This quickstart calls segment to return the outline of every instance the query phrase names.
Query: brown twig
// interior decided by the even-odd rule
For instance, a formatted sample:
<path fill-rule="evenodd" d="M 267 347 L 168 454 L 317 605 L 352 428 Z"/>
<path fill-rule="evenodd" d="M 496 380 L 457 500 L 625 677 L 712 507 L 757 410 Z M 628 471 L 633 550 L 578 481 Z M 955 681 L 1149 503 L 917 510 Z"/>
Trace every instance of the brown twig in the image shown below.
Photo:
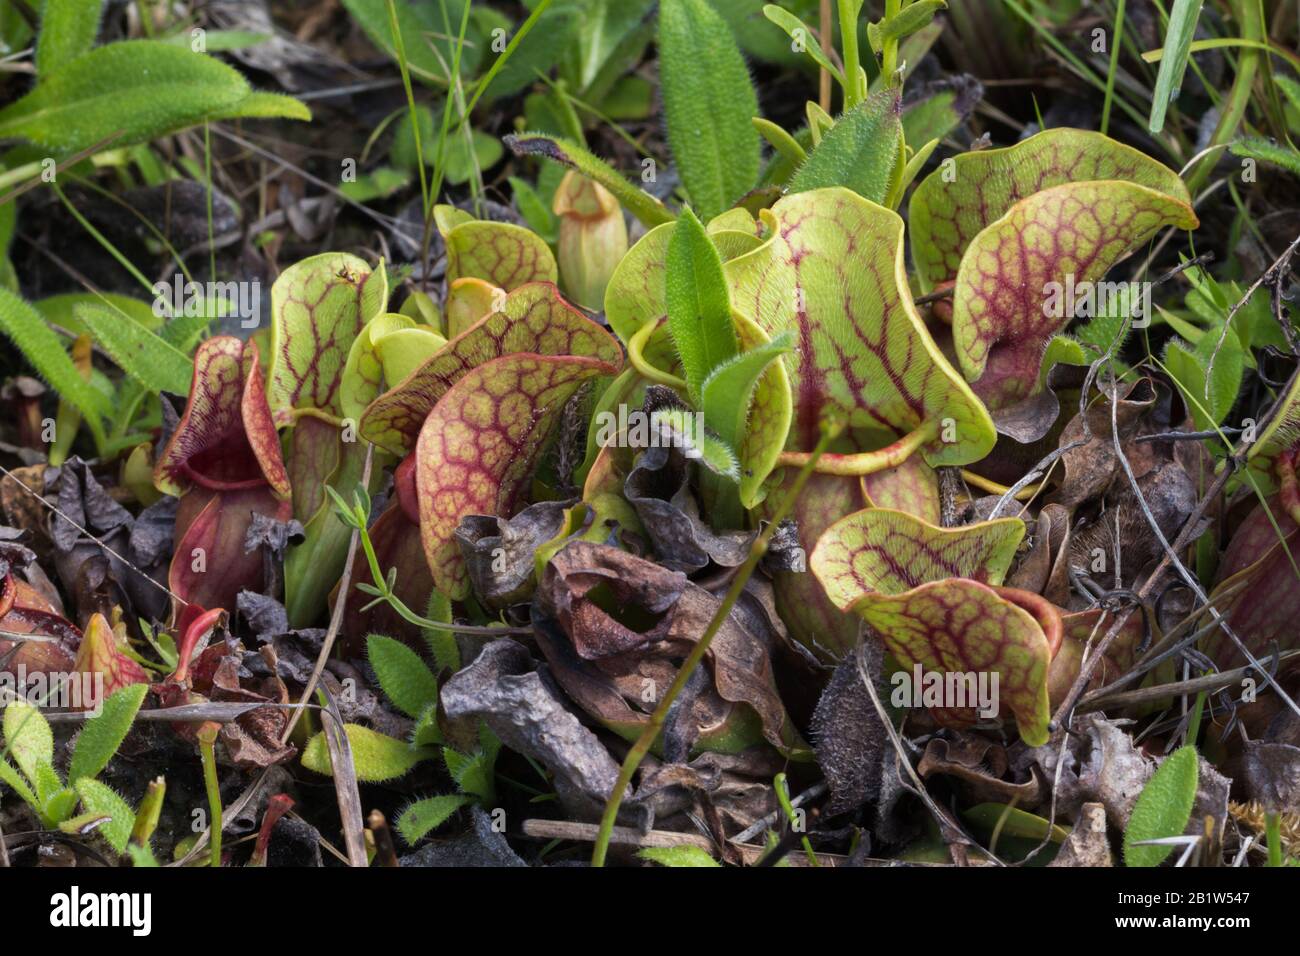
<path fill-rule="evenodd" d="M 343 572 L 339 582 L 337 595 L 328 628 L 312 672 L 299 701 L 300 708 L 308 703 L 318 683 L 339 632 L 351 587 L 351 583 L 360 536 L 359 530 L 354 529 L 351 535 Z M 368 444 L 360 483 L 364 487 L 369 487 L 373 461 L 374 445 Z M 280 738 L 280 745 L 284 746 L 295 728 L 302 711 L 298 709 L 292 714 Z"/>
<path fill-rule="evenodd" d="M 383 867 L 400 867 L 392 835 L 385 816 L 378 810 L 372 810 L 368 818 L 368 828 L 373 835 L 376 849 L 375 863 Z"/>
<path fill-rule="evenodd" d="M 328 688 L 323 686 L 319 690 L 327 702 L 321 713 L 324 736 L 331 767 L 349 866 L 364 868 L 368 865 L 364 836 L 365 831 L 360 799 L 358 780 L 342 715 Z"/>
<path fill-rule="evenodd" d="M 1083 699 L 1076 709 L 1076 714 L 1101 710 L 1108 707 L 1125 707 L 1148 703 L 1170 697 L 1217 691 L 1238 682 L 1255 669 L 1254 665 L 1247 665 L 1230 670 L 1208 674 L 1182 681 L 1108 693 L 1103 693 Z M 1283 652 L 1277 656 L 1278 663 L 1300 655 L 1300 649 Z"/>

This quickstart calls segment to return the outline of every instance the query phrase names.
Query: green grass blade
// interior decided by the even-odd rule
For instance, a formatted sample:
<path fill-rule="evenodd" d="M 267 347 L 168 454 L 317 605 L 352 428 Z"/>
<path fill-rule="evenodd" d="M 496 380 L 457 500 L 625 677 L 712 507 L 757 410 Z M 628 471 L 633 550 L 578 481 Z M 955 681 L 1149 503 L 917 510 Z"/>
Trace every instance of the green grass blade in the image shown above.
<path fill-rule="evenodd" d="M 1153 135 L 1162 132 L 1169 104 L 1178 94 L 1187 65 L 1192 41 L 1204 0 L 1174 0 L 1164 45 L 1166 53 L 1161 60 L 1153 96 L 1148 128 Z"/>

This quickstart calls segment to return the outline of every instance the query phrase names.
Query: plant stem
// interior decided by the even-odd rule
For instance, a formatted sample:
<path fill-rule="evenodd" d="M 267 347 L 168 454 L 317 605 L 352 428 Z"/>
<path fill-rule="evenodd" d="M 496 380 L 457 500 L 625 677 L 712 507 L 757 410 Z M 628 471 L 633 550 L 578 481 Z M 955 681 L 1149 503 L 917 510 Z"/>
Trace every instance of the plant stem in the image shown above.
<path fill-rule="evenodd" d="M 422 200 L 422 209 L 429 209 L 429 192 L 424 163 L 420 129 L 416 110 L 416 106 L 402 33 L 399 27 L 394 0 L 387 0 L 387 7 L 390 25 L 396 56 L 408 106 L 408 116 L 413 134 Z"/>
<path fill-rule="evenodd" d="M 1268 843 L 1269 867 L 1283 867 L 1283 857 L 1281 841 L 1280 812 L 1273 811 L 1266 813 L 1266 834 Z"/>
<path fill-rule="evenodd" d="M 605 808 L 592 856 L 592 866 L 601 868 L 604 864 L 613 830 L 624 795 L 636 771 L 656 740 L 674 702 L 708 651 L 714 637 L 732 610 L 783 520 L 788 514 L 814 470 L 819 457 L 842 430 L 843 425 L 825 427 L 821 438 L 768 524 L 751 546 L 749 556 L 739 570 L 701 637 L 683 663 L 642 732 L 626 756 Z"/>
<path fill-rule="evenodd" d="M 356 586 L 364 592 L 376 594 L 376 602 L 383 601 L 410 624 L 423 629 L 490 636 L 505 636 L 530 632 L 529 628 L 458 625 L 434 620 L 414 612 L 395 594 L 384 575 L 367 528 L 368 510 L 359 504 L 355 510 L 341 509 L 343 519 L 358 532 L 359 542 L 366 559 L 373 583 L 369 592 L 365 591 L 365 584 Z"/>
<path fill-rule="evenodd" d="M 780 807 L 791 827 L 795 828 L 797 820 L 794 807 L 790 799 L 786 774 L 783 772 L 776 775 L 774 782 L 774 788 Z M 816 867 L 820 865 L 807 834 L 801 834 L 801 842 L 802 846 L 811 866 Z"/>
<path fill-rule="evenodd" d="M 832 28 L 831 23 L 831 0 L 820 0 L 819 17 L 819 38 L 822 45 L 827 50 L 831 49 Z M 823 67 L 819 72 L 819 104 L 825 113 L 830 114 L 832 107 L 831 73 Z"/>
<path fill-rule="evenodd" d="M 860 60 L 857 27 L 857 15 L 860 9 L 861 0 L 838 0 L 838 8 L 844 66 L 844 110 L 847 111 L 862 101 L 865 95 L 860 89 Z"/>
<path fill-rule="evenodd" d="M 472 5 L 467 3 L 464 7 L 452 64 L 448 74 L 448 95 L 444 100 L 441 121 L 434 160 L 434 178 L 428 193 L 423 199 L 423 231 L 421 243 L 421 288 L 428 289 L 428 269 L 433 227 L 433 208 L 441 191 L 444 174 L 446 143 L 453 99 L 450 94 L 453 83 L 459 81 L 461 59 Z M 450 35 L 450 26 L 445 5 L 442 10 L 444 28 Z"/>
<path fill-rule="evenodd" d="M 1206 691 L 1200 691 L 1197 696 L 1190 717 L 1185 740 L 1185 744 L 1196 746 L 1199 735 L 1202 718 L 1207 696 Z"/>
<path fill-rule="evenodd" d="M 214 186 L 212 170 L 212 157 L 210 131 L 210 122 L 204 121 L 204 141 L 207 232 L 209 247 L 210 278 L 214 283 L 217 279 L 215 237 L 214 234 L 214 204 L 213 200 Z"/>
<path fill-rule="evenodd" d="M 209 803 L 210 825 L 210 866 L 221 867 L 221 857 L 223 822 L 222 818 L 223 810 L 220 794 L 215 757 L 215 742 L 220 729 L 220 724 L 209 720 L 201 726 L 197 734 L 199 741 L 205 788 Z"/>
<path fill-rule="evenodd" d="M 899 41 L 896 36 L 885 39 L 882 52 L 881 78 L 883 87 L 893 87 L 893 76 L 897 68 L 897 56 Z M 902 4 L 902 0 L 886 0 L 885 7 L 885 20 L 888 21 L 899 14 Z"/>

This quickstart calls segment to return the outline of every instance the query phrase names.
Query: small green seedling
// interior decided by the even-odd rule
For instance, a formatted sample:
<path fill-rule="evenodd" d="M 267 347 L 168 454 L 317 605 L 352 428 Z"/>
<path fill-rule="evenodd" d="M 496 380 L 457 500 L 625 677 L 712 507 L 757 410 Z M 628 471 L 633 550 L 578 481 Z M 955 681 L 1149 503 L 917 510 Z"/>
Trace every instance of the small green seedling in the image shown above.
<path fill-rule="evenodd" d="M 485 726 L 479 725 L 479 746 L 469 755 L 447 745 L 437 720 L 438 678 L 413 649 L 390 637 L 374 634 L 367 638 L 368 655 L 382 689 L 394 707 L 416 721 L 410 740 L 404 741 L 355 724 L 345 725 L 358 781 L 380 783 L 402 778 L 420 762 L 441 755 L 447 771 L 462 792 L 419 799 L 408 805 L 397 818 L 397 830 L 411 846 L 447 820 L 458 809 L 474 802 L 491 808 L 495 803 L 495 762 L 501 744 Z M 324 733 L 317 733 L 309 742 L 302 756 L 303 766 L 322 774 L 333 775 Z M 446 653 L 441 641 L 430 641 L 440 662 Z"/>
<path fill-rule="evenodd" d="M 139 683 L 112 694 L 104 702 L 101 715 L 87 720 L 76 741 L 65 781 L 54 767 L 54 739 L 50 724 L 36 707 L 20 700 L 7 705 L 3 718 L 4 749 L 0 752 L 0 780 L 10 787 L 32 808 L 43 826 L 77 834 L 98 820 L 98 830 L 117 853 L 124 853 L 136 822 L 136 815 L 115 791 L 94 779 L 109 763 L 129 731 L 149 687 Z"/>

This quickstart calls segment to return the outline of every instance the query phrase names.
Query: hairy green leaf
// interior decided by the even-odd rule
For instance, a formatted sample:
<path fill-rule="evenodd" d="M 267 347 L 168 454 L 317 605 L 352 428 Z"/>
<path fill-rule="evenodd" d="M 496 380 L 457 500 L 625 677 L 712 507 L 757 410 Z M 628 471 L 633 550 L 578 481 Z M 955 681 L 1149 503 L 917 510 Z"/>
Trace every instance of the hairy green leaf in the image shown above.
<path fill-rule="evenodd" d="M 416 747 L 423 747 L 437 745 L 444 742 L 444 735 L 438 722 L 437 707 L 436 703 L 432 703 L 416 718 L 416 722 L 411 734 L 411 742 Z"/>
<path fill-rule="evenodd" d="M 120 133 L 112 146 L 122 147 L 146 141 L 211 118 L 237 116 L 251 92 L 242 74 L 216 59 L 156 41 L 134 40 L 115 43 L 92 50 L 39 81 L 30 93 L 0 111 L 0 137 L 21 137 L 62 155 L 85 149 Z M 258 99 L 250 103 L 256 115 L 267 115 L 265 99 Z"/>
<path fill-rule="evenodd" d="M 148 690 L 148 684 L 138 683 L 112 693 L 103 703 L 101 714 L 86 721 L 76 740 L 68 774 L 69 783 L 75 786 L 79 780 L 95 777 L 104 769 L 127 735 Z"/>
<path fill-rule="evenodd" d="M 473 802 L 472 798 L 466 795 L 457 794 L 436 796 L 419 800 L 411 804 L 402 811 L 397 820 L 397 830 L 408 845 L 413 845 L 452 816 L 460 808 Z"/>
<path fill-rule="evenodd" d="M 402 712 L 415 719 L 437 700 L 438 688 L 436 677 L 413 650 L 401 642 L 389 637 L 373 634 L 366 638 L 368 659 L 375 671 L 381 687 L 392 703 Z"/>
<path fill-rule="evenodd" d="M 406 774 L 419 762 L 433 755 L 427 748 L 412 747 L 406 742 L 377 732 L 357 724 L 346 724 L 345 728 L 358 781 L 378 783 L 396 779 Z M 327 743 L 323 732 L 313 736 L 304 749 L 302 757 L 303 766 L 322 775 L 333 776 Z"/>
<path fill-rule="evenodd" d="M 45 0 L 36 50 L 35 61 L 38 75 L 43 77 L 91 50 L 98 34 L 104 0 Z"/>
<path fill-rule="evenodd" d="M 4 749 L 31 782 L 36 783 L 39 765 L 53 766 L 53 734 L 50 725 L 38 708 L 22 700 L 14 700 L 4 710 L 3 723 Z"/>
<path fill-rule="evenodd" d="M 1177 750 L 1166 759 L 1147 782 L 1137 800 L 1125 831 L 1123 848 L 1125 865 L 1131 867 L 1154 867 L 1163 862 L 1173 849 L 1169 846 L 1155 845 L 1137 845 L 1143 841 L 1181 835 L 1187 827 L 1197 792 L 1199 771 L 1199 758 L 1195 747 L 1188 745 Z"/>
<path fill-rule="evenodd" d="M 698 420 L 689 412 L 683 409 L 670 408 L 657 410 L 652 416 L 652 427 L 668 432 L 668 444 L 685 449 L 687 457 L 699 459 L 702 464 L 715 474 L 734 480 L 740 480 L 739 463 L 734 450 L 730 445 L 697 427 Z"/>
<path fill-rule="evenodd" d="M 706 424 L 730 447 L 739 448 L 745 435 L 754 390 L 760 378 L 771 363 L 793 348 L 793 332 L 786 331 L 765 344 L 737 355 L 715 366 L 701 385 L 701 398 Z"/>
<path fill-rule="evenodd" d="M 806 162 L 793 177 L 788 192 L 798 193 L 831 186 L 843 186 L 878 204 L 885 203 L 898 158 L 902 134 L 899 90 L 891 89 L 874 94 L 840 117 L 809 155 Z"/>
<path fill-rule="evenodd" d="M 646 847 L 637 851 L 637 857 L 667 867 L 721 867 L 720 863 L 715 860 L 702 848 L 688 845 L 669 847 Z"/>
<path fill-rule="evenodd" d="M 731 206 L 756 184 L 760 166 L 760 139 L 750 120 L 759 113 L 757 100 L 745 63 L 729 27 L 705 0 L 663 0 L 660 5 L 658 37 L 659 71 L 669 142 L 687 194 L 700 215 L 707 221 Z"/>
<path fill-rule="evenodd" d="M 76 791 L 71 788 L 61 787 L 52 768 L 45 767 L 47 773 L 45 790 L 41 793 L 45 800 L 39 812 L 42 822 L 48 827 L 52 828 L 69 819 L 74 813 L 78 799 Z"/>
<path fill-rule="evenodd" d="M 458 671 L 461 666 L 460 652 L 453 633 L 442 628 L 427 628 L 422 631 L 423 636 L 430 649 L 439 670 Z M 425 617 L 431 621 L 450 623 L 452 619 L 452 609 L 450 600 L 438 590 L 430 591 Z"/>
<path fill-rule="evenodd" d="M 160 336 L 104 305 L 80 304 L 73 311 L 94 338 L 124 372 L 155 394 L 164 391 L 182 395 L 188 394 L 193 376 L 192 360 Z"/>
<path fill-rule="evenodd" d="M 448 772 L 461 790 L 490 804 L 495 798 L 494 768 L 496 756 L 495 749 L 479 751 L 471 755 L 463 754 L 449 747 L 442 747 L 442 753 Z"/>
<path fill-rule="evenodd" d="M 561 138 L 535 132 L 508 135 L 503 141 L 515 154 L 521 156 L 539 156 L 576 171 L 607 189 L 631 214 L 649 228 L 673 221 L 675 216 L 657 199 L 634 185 L 607 163 L 577 143 Z"/>
<path fill-rule="evenodd" d="M 35 811 L 39 812 L 41 808 L 41 803 L 31 785 L 8 760 L 0 755 L 0 781 L 8 785 Z"/>
<path fill-rule="evenodd" d="M 665 275 L 668 328 L 685 372 L 688 387 L 694 400 L 699 401 L 703 382 L 713 370 L 737 355 L 738 347 L 729 294 L 720 256 L 700 221 L 688 207 L 678 220 L 668 246 Z"/>
<path fill-rule="evenodd" d="M 1221 327 L 1203 336 L 1193 351 L 1189 350 L 1180 339 L 1170 339 L 1163 362 L 1186 394 L 1186 402 L 1197 430 L 1209 430 L 1221 424 L 1236 402 L 1245 368 L 1245 354 L 1234 331 L 1229 330 L 1214 362 L 1213 373 L 1207 390 L 1206 370 L 1219 339 Z"/>
<path fill-rule="evenodd" d="M 312 114 L 309 107 L 301 101 L 285 94 L 263 91 L 252 91 L 233 106 L 219 109 L 206 118 L 213 120 L 242 119 L 289 119 L 303 121 L 311 121 Z"/>
<path fill-rule="evenodd" d="M 93 779 L 83 779 L 75 783 L 75 790 L 88 814 L 110 818 L 96 830 L 118 854 L 125 853 L 135 822 L 135 814 L 123 798 L 109 787 Z"/>
<path fill-rule="evenodd" d="M 9 337 L 35 369 L 62 398 L 73 403 L 85 414 L 103 416 L 111 413 L 112 407 L 109 399 L 85 381 L 65 350 L 58 336 L 49 328 L 41 314 L 29 304 L 7 289 L 0 288 L 0 331 Z"/>
<path fill-rule="evenodd" d="M 1231 145 L 1230 150 L 1234 155 L 1253 159 L 1281 167 L 1296 176 L 1300 176 L 1300 152 L 1294 148 L 1263 137 L 1244 137 Z"/>

